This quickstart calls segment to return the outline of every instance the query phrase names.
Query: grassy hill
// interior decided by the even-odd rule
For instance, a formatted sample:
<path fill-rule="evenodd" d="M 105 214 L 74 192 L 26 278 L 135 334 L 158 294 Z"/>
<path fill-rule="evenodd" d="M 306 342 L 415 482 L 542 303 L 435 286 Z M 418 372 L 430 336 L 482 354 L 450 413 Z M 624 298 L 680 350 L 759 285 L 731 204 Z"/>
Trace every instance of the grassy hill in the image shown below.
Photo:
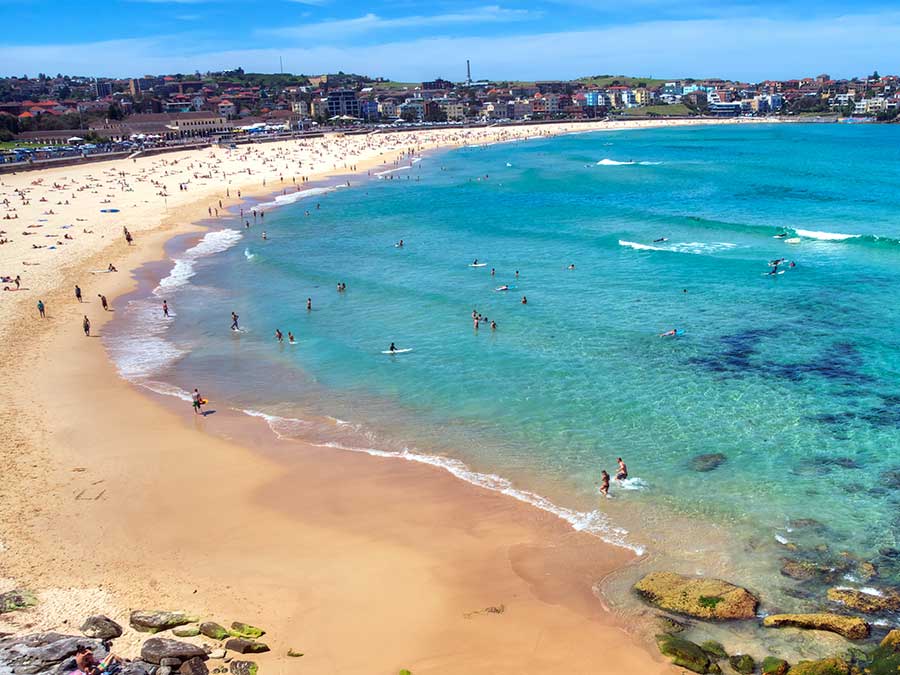
<path fill-rule="evenodd" d="M 657 105 L 634 108 L 630 108 L 620 111 L 622 115 L 628 117 L 680 116 L 685 116 L 694 114 L 685 104 L 678 103 L 669 105 Z"/>

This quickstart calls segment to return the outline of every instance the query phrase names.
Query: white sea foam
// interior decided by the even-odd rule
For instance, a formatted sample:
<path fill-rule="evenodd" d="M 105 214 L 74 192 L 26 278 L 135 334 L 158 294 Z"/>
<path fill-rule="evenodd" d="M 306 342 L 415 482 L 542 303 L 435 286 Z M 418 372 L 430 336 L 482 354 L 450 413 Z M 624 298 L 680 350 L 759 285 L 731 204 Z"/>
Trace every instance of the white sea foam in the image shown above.
<path fill-rule="evenodd" d="M 699 255 L 714 253 L 737 247 L 737 245 L 729 242 L 693 242 L 669 243 L 664 246 L 657 246 L 622 240 L 618 240 L 619 246 L 629 247 L 636 250 L 653 251 L 662 251 L 678 253 L 685 253 Z"/>
<path fill-rule="evenodd" d="M 289 418 L 273 415 L 250 409 L 243 409 L 240 411 L 249 416 L 264 419 L 277 438 L 281 440 L 292 438 L 291 434 L 295 433 L 305 427 L 310 427 L 309 423 L 296 418 Z"/>
<path fill-rule="evenodd" d="M 802 237 L 811 238 L 826 241 L 842 241 L 859 237 L 862 235 L 852 234 L 833 233 L 820 231 L 798 229 L 795 230 L 796 234 Z"/>
<path fill-rule="evenodd" d="M 345 186 L 341 185 L 336 185 L 327 187 L 318 187 L 301 190 L 287 194 L 278 195 L 271 201 L 260 204 L 259 208 L 266 209 L 284 206 L 311 197 L 328 193 Z"/>
<path fill-rule="evenodd" d="M 780 535 L 776 534 L 774 538 L 779 543 L 783 545 L 787 545 L 791 542 L 786 538 Z"/>
<path fill-rule="evenodd" d="M 856 588 L 844 586 L 835 586 L 836 590 L 845 590 L 856 591 L 864 594 L 873 596 L 878 597 L 883 597 L 885 596 L 884 592 L 878 589 L 871 587 L 864 587 Z"/>
<path fill-rule="evenodd" d="M 249 261 L 251 261 L 256 257 L 255 254 L 251 253 L 249 249 L 245 247 L 244 254 L 245 258 Z"/>
<path fill-rule="evenodd" d="M 162 395 L 175 397 L 188 402 L 192 401 L 191 393 L 184 390 L 179 387 L 163 382 L 149 380 L 141 383 L 142 386 L 155 393 Z"/>
<path fill-rule="evenodd" d="M 627 478 L 621 481 L 617 481 L 616 483 L 619 488 L 625 490 L 645 490 L 649 488 L 649 484 L 641 478 L 637 477 L 630 478 Z"/>
<path fill-rule="evenodd" d="M 152 293 L 159 298 L 185 285 L 195 274 L 195 264 L 198 259 L 224 251 L 235 245 L 243 236 L 241 232 L 230 228 L 206 233 L 199 243 L 187 250 L 180 256 L 174 259 L 174 266 L 168 275 L 160 280 L 158 287 Z"/>
<path fill-rule="evenodd" d="M 670 249 L 655 246 L 622 240 L 619 240 L 618 245 L 632 248 L 636 250 L 666 251 Z"/>
<path fill-rule="evenodd" d="M 409 170 L 412 166 L 406 165 L 407 166 L 402 166 L 373 173 L 373 175 L 380 177 L 391 173 L 405 170 Z"/>
<path fill-rule="evenodd" d="M 632 160 L 628 161 L 619 161 L 607 158 L 605 158 L 597 162 L 597 166 L 629 166 L 633 165 L 648 166 L 662 165 L 662 162 L 642 161 L 637 162 Z"/>

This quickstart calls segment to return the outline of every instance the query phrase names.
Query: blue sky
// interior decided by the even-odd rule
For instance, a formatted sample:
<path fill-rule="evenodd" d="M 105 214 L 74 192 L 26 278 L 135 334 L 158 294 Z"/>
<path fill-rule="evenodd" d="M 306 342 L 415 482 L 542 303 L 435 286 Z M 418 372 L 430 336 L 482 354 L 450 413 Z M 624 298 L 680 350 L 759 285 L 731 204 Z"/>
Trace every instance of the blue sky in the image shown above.
<path fill-rule="evenodd" d="M 465 77 L 465 58 L 471 59 L 475 79 L 550 79 L 609 73 L 669 78 L 718 76 L 750 80 L 797 77 L 827 72 L 837 77 L 900 71 L 900 6 L 866 0 L 839 3 L 834 0 L 767 0 L 728 2 L 721 0 L 631 0 L 433 1 L 277 0 L 92 0 L 0 0 L 0 75 L 34 75 L 38 72 L 119 76 L 228 69 L 239 66 L 249 71 L 277 72 L 282 57 L 286 72 L 313 74 L 340 70 L 414 81 L 442 76 L 457 81 Z"/>

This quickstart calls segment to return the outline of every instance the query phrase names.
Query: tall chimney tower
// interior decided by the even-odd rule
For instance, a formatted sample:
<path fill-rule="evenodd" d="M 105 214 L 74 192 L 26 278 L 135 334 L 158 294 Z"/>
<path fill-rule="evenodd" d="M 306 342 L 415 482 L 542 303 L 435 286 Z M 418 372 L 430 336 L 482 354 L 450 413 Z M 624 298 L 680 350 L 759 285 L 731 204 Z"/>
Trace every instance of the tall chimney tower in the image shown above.
<path fill-rule="evenodd" d="M 471 76 L 470 62 L 467 58 L 466 65 L 467 63 L 467 78 L 466 82 L 468 86 L 472 83 Z"/>

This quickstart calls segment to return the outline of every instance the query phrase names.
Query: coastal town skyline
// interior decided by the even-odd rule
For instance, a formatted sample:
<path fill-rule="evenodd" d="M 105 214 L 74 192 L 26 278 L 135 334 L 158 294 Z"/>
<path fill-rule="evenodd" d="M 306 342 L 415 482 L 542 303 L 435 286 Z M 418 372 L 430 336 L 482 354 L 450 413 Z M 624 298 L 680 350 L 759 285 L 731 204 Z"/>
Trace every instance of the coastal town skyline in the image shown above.
<path fill-rule="evenodd" d="M 323 72 L 364 72 L 374 64 L 398 80 L 422 80 L 441 70 L 445 77 L 458 78 L 461 54 L 478 60 L 478 76 L 506 79 L 574 78 L 596 71 L 642 73 L 656 77 L 731 77 L 751 81 L 769 78 L 787 79 L 825 70 L 840 78 L 880 68 L 886 71 L 896 58 L 900 34 L 900 12 L 875 2 L 856 3 L 851 13 L 837 3 L 737 4 L 707 0 L 686 4 L 661 0 L 614 7 L 588 0 L 553 0 L 506 4 L 435 2 L 426 7 L 413 4 L 278 0 L 270 12 L 248 13 L 229 0 L 141 0 L 104 5 L 91 1 L 77 7 L 36 0 L 25 3 L 0 3 L 0 19 L 18 28 L 0 39 L 0 75 L 57 71 L 62 63 L 70 70 L 120 78 L 134 72 L 200 72 L 239 63 L 252 71 Z"/>

